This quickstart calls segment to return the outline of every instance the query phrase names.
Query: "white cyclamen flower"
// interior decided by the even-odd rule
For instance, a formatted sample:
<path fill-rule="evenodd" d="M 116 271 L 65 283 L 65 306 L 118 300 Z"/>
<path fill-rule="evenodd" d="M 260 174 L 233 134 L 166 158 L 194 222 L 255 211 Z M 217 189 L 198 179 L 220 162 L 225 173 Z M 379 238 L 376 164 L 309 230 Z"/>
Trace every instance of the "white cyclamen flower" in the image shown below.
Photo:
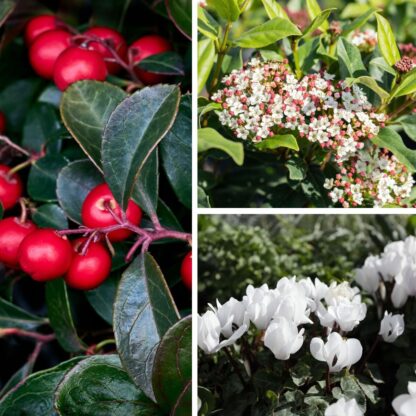
<path fill-rule="evenodd" d="M 309 307 L 312 313 L 317 309 L 319 303 L 325 296 L 328 290 L 328 286 L 317 278 L 315 278 L 314 283 L 310 277 L 307 278 L 299 280 L 299 283 L 302 287 L 306 296 Z"/>
<path fill-rule="evenodd" d="M 198 314 L 198 345 L 205 353 L 210 354 L 218 352 L 222 348 L 234 344 L 248 329 L 249 320 L 245 318 L 245 322 L 227 339 L 220 341 L 221 329 L 220 321 L 216 313 L 212 311 L 208 311 L 200 317 Z"/>
<path fill-rule="evenodd" d="M 379 274 L 381 259 L 377 256 L 369 256 L 365 261 L 364 265 L 360 269 L 356 270 L 355 281 L 359 284 L 361 288 L 368 292 L 368 293 L 373 294 L 378 290 L 380 283 L 380 272 Z"/>
<path fill-rule="evenodd" d="M 339 284 L 335 282 L 331 283 L 331 284 L 325 296 L 325 300 L 328 305 L 335 304 L 342 299 L 350 300 L 351 301 L 355 300 L 360 299 L 359 290 L 357 287 L 351 287 L 349 283 L 345 281 Z"/>
<path fill-rule="evenodd" d="M 404 394 L 400 395 L 393 400 L 392 405 L 393 409 L 394 409 L 398 416 L 414 416 L 416 413 L 416 382 L 408 382 L 408 394 Z"/>
<path fill-rule="evenodd" d="M 346 298 L 341 298 L 338 300 L 334 299 L 331 304 L 326 308 L 321 304 L 320 304 L 316 313 L 323 327 L 333 328 L 336 323 L 342 331 L 348 332 L 353 330 L 366 316 L 367 308 L 364 303 L 359 302 L 359 298 L 356 297 L 354 301 L 351 301 Z"/>
<path fill-rule="evenodd" d="M 342 397 L 335 403 L 326 408 L 325 416 L 364 416 L 364 412 L 360 408 L 357 403 L 355 399 L 347 400 Z"/>
<path fill-rule="evenodd" d="M 283 317 L 278 317 L 273 320 L 266 330 L 264 337 L 264 343 L 273 353 L 278 360 L 285 360 L 289 359 L 290 355 L 296 353 L 301 347 L 303 343 L 303 337 L 304 329 L 298 330 L 297 326 L 291 321 Z"/>
<path fill-rule="evenodd" d="M 319 361 L 327 362 L 330 372 L 339 372 L 344 368 L 348 368 L 359 361 L 362 355 L 363 350 L 360 341 L 354 338 L 348 339 L 343 339 L 340 334 L 333 332 L 328 336 L 326 344 L 321 338 L 316 337 L 311 340 L 310 349 L 312 356 Z"/>
<path fill-rule="evenodd" d="M 239 327 L 244 324 L 245 312 L 245 308 L 242 302 L 238 301 L 234 298 L 230 298 L 227 302 L 222 305 L 217 299 L 217 309 L 210 305 L 210 306 L 217 315 L 221 326 L 221 332 L 226 338 L 230 337 L 234 333 L 233 324 Z"/>
<path fill-rule="evenodd" d="M 246 290 L 246 296 L 243 297 L 243 302 L 250 320 L 258 329 L 265 330 L 268 326 L 277 308 L 276 295 L 274 291 L 269 289 L 266 283 L 259 288 L 255 288 L 251 285 L 248 286 Z"/>
<path fill-rule="evenodd" d="M 380 327 L 379 335 L 381 335 L 384 341 L 389 343 L 393 343 L 399 336 L 403 334 L 405 328 L 404 321 L 404 315 L 400 315 L 398 314 L 394 315 L 386 311 L 384 316 L 381 322 Z"/>

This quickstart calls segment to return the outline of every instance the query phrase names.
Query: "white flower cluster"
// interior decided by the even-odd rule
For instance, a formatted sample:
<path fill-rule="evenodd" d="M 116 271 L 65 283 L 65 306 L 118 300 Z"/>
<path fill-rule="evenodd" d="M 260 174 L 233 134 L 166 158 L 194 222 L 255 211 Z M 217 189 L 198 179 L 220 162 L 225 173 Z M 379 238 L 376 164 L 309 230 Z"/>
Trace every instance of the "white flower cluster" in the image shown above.
<path fill-rule="evenodd" d="M 414 179 L 405 166 L 400 163 L 394 156 L 389 154 L 387 150 L 372 146 L 369 148 L 365 148 L 340 169 L 340 173 L 336 175 L 335 179 L 326 179 L 324 187 L 330 191 L 329 196 L 333 203 L 340 203 L 344 208 L 360 206 L 366 203 L 371 203 L 376 207 L 382 207 L 389 204 L 402 205 L 402 201 L 410 196 L 414 183 Z"/>
<path fill-rule="evenodd" d="M 406 302 L 409 297 L 416 297 L 416 237 L 410 236 L 403 241 L 398 241 L 390 243 L 385 247 L 383 253 L 378 256 L 369 256 L 365 261 L 363 266 L 356 271 L 355 280 L 366 291 L 371 294 L 379 292 L 382 297 L 386 292 L 385 288 L 386 284 L 392 284 L 391 301 L 395 308 L 401 308 Z"/>
<path fill-rule="evenodd" d="M 245 295 L 241 301 L 232 298 L 222 306 L 218 301 L 216 308 L 210 305 L 210 310 L 198 317 L 198 345 L 206 353 L 210 354 L 234 343 L 247 332 L 251 323 L 259 330 L 264 331 L 263 344 L 272 351 L 277 360 L 287 360 L 301 348 L 304 342 L 305 325 L 312 324 L 314 315 L 327 330 L 328 336 L 326 342 L 320 338 L 313 338 L 310 345 L 311 354 L 316 359 L 327 363 L 331 372 L 339 372 L 344 368 L 348 368 L 360 360 L 362 353 L 361 343 L 356 339 L 347 339 L 342 336 L 353 329 L 366 317 L 366 305 L 362 303 L 358 288 L 352 288 L 346 281 L 340 284 L 334 283 L 328 286 L 319 280 L 288 278 L 279 279 L 275 289 L 270 289 L 266 283 L 258 289 L 248 285 Z"/>
<path fill-rule="evenodd" d="M 373 50 L 378 43 L 377 32 L 372 29 L 367 29 L 363 31 L 358 30 L 354 31 L 351 37 L 351 43 L 356 46 L 361 50 L 365 52 L 369 52 Z"/>
<path fill-rule="evenodd" d="M 320 144 L 322 148 L 334 151 L 338 161 L 346 161 L 364 146 L 364 141 L 377 135 L 386 118 L 384 114 L 376 114 L 362 89 L 356 85 L 349 87 L 344 81 L 336 82 L 334 76 L 325 72 L 321 74 L 307 74 L 299 81 L 290 71 L 286 62 L 263 62 L 254 58 L 243 70 L 235 70 L 222 80 L 226 87 L 213 94 L 212 100 L 222 105 L 223 110 L 220 114 L 220 122 L 231 129 L 238 138 L 251 140 L 257 142 L 286 131 L 294 131 L 311 142 Z"/>

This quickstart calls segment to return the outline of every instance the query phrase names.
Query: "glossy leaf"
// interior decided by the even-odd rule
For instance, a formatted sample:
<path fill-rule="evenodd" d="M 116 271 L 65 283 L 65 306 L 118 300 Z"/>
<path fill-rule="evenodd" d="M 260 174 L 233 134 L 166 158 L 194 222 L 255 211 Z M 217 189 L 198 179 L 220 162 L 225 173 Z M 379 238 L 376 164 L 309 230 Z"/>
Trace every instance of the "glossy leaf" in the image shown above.
<path fill-rule="evenodd" d="M 188 208 L 192 207 L 192 109 L 191 95 L 187 95 L 182 98 L 177 117 L 173 126 L 161 143 L 161 155 L 164 169 L 171 184 L 179 200 Z"/>
<path fill-rule="evenodd" d="M 400 60 L 400 53 L 396 43 L 395 37 L 389 22 L 384 17 L 377 13 L 376 14 L 377 24 L 377 28 L 378 46 L 382 55 L 388 64 L 392 66 L 398 61 Z"/>
<path fill-rule="evenodd" d="M 324 22 L 327 22 L 329 15 L 336 9 L 332 8 L 331 9 L 327 9 L 321 12 L 313 18 L 312 22 L 310 24 L 305 30 L 303 33 L 302 37 L 306 37 L 314 33 L 316 30 L 324 25 Z"/>
<path fill-rule="evenodd" d="M 120 204 L 122 208 L 125 208 L 132 194 L 135 183 L 139 177 L 146 162 L 152 152 L 170 129 L 176 117 L 180 98 L 179 88 L 175 85 L 156 85 L 158 86 L 144 88 L 122 102 L 111 115 L 104 131 L 102 146 L 103 167 L 106 180 L 116 199 Z"/>
<path fill-rule="evenodd" d="M 313 20 L 322 13 L 321 9 L 317 1 L 318 0 L 306 0 L 306 6 L 307 12 L 311 20 Z M 328 29 L 329 25 L 327 21 L 325 20 L 318 26 L 320 30 L 325 31 Z"/>
<path fill-rule="evenodd" d="M 60 155 L 48 155 L 36 161 L 32 166 L 30 170 L 27 187 L 28 193 L 31 198 L 36 201 L 49 202 L 57 201 L 56 186 L 57 178 L 60 172 L 68 163 L 66 159 Z"/>
<path fill-rule="evenodd" d="M 93 19 L 95 25 L 101 25 L 111 27 L 120 31 L 122 30 L 125 17 L 132 0 L 116 0 L 108 1 L 96 0 L 92 0 L 94 14 Z"/>
<path fill-rule="evenodd" d="M 168 287 L 159 267 L 149 253 L 139 255 L 123 274 L 117 292 L 114 308 L 114 331 L 118 350 L 124 367 L 137 386 L 150 398 L 154 400 L 154 394 L 151 382 L 156 348 L 165 333 L 178 319 L 178 313 Z"/>
<path fill-rule="evenodd" d="M 101 153 L 102 137 L 104 129 L 111 114 L 114 110 L 127 95 L 124 91 L 113 85 L 101 82 L 93 81 L 82 81 L 71 85 L 64 93 L 61 102 L 61 113 L 63 122 L 74 138 L 87 155 L 98 168 L 102 167 L 101 158 Z"/>
<path fill-rule="evenodd" d="M 163 53 L 152 55 L 140 61 L 138 67 L 149 72 L 167 75 L 176 75 L 180 76 L 184 75 L 184 66 L 183 61 L 180 55 L 175 52 L 170 51 Z"/>
<path fill-rule="evenodd" d="M 35 416 L 57 416 L 54 406 L 54 393 L 57 386 L 64 376 L 66 372 L 79 362 L 82 358 L 78 357 L 62 363 L 55 367 L 42 371 L 37 372 L 28 377 L 18 388 L 12 390 L 0 400 L 0 416 L 26 415 Z"/>
<path fill-rule="evenodd" d="M 344 38 L 340 37 L 337 43 L 337 53 L 339 62 L 341 77 L 344 78 L 351 77 L 355 78 L 366 74 L 366 69 L 362 61 L 361 55 L 359 49 Z"/>
<path fill-rule="evenodd" d="M 190 40 L 192 39 L 192 0 L 167 0 L 166 3 L 168 13 L 170 18 L 173 22 L 179 31 L 184 35 Z"/>
<path fill-rule="evenodd" d="M 278 17 L 290 20 L 289 19 L 283 7 L 279 4 L 277 0 L 262 0 L 263 5 L 267 14 L 270 19 L 273 19 Z"/>
<path fill-rule="evenodd" d="M 56 406 L 59 414 L 69 416 L 86 416 L 107 415 L 120 416 L 131 415 L 156 416 L 161 414 L 157 406 L 151 401 L 133 384 L 128 375 L 121 366 L 120 360 L 117 355 L 92 356 L 80 362 L 71 369 L 60 382 L 55 394 Z"/>
<path fill-rule="evenodd" d="M 8 301 L 0 297 L 0 328 L 17 328 L 27 330 L 32 330 L 38 327 L 47 323 L 49 321 L 45 318 L 41 318 L 30 313 Z"/>
<path fill-rule="evenodd" d="M 157 403 L 167 412 L 174 409 L 176 411 L 172 414 L 187 416 L 190 412 L 192 399 L 191 394 L 192 372 L 192 321 L 191 316 L 184 318 L 169 329 L 162 339 L 157 349 L 155 359 L 153 374 L 153 387 Z M 183 400 L 186 394 L 188 400 Z"/>
<path fill-rule="evenodd" d="M 298 151 L 299 148 L 296 137 L 290 134 L 284 135 L 277 135 L 273 137 L 264 140 L 255 145 L 256 148 L 260 150 L 271 149 L 275 149 L 281 147 L 285 147 L 294 150 Z"/>
<path fill-rule="evenodd" d="M 4 24 L 7 19 L 11 14 L 14 10 L 17 4 L 18 3 L 14 0 L 3 0 L 0 4 L 0 27 Z"/>
<path fill-rule="evenodd" d="M 350 23 L 344 26 L 342 30 L 342 36 L 346 37 L 348 34 L 358 29 L 364 25 L 372 16 L 375 12 L 377 10 L 372 8 L 368 10 L 363 14 L 355 19 Z"/>
<path fill-rule="evenodd" d="M 391 98 L 395 98 L 416 93 L 416 69 L 413 69 L 412 71 L 407 74 L 406 75 L 400 83 L 393 91 L 391 95 Z"/>
<path fill-rule="evenodd" d="M 412 140 L 416 141 L 416 114 L 411 114 L 413 115 L 408 115 L 404 117 L 400 118 L 400 123 L 406 133 Z"/>
<path fill-rule="evenodd" d="M 61 170 L 57 180 L 57 193 L 59 204 L 71 220 L 80 224 L 82 223 L 81 214 L 82 205 L 86 197 L 92 188 L 104 182 L 103 177 L 92 163 L 88 160 L 81 160 L 69 163 L 66 167 Z"/>
<path fill-rule="evenodd" d="M 61 127 L 56 109 L 52 105 L 43 103 L 37 103 L 32 107 L 28 113 L 23 127 L 22 146 L 27 149 L 34 152 L 40 152 L 43 145 L 47 144 L 48 140 L 60 131 Z"/>
<path fill-rule="evenodd" d="M 203 152 L 212 149 L 218 149 L 223 151 L 229 155 L 234 161 L 237 165 L 241 166 L 244 161 L 244 148 L 242 143 L 229 140 L 225 138 L 221 135 L 215 130 L 211 128 L 203 128 L 198 130 L 198 152 Z"/>
<path fill-rule="evenodd" d="M 390 94 L 381 87 L 380 87 L 375 79 L 369 76 L 359 76 L 361 77 L 346 79 L 346 80 L 350 85 L 355 84 L 360 84 L 364 85 L 369 88 L 373 91 L 383 100 L 390 98 Z"/>
<path fill-rule="evenodd" d="M 113 305 L 116 294 L 118 282 L 119 280 L 116 275 L 110 275 L 98 288 L 85 292 L 85 295 L 91 305 L 100 317 L 105 320 L 108 324 L 112 325 L 113 319 Z"/>
<path fill-rule="evenodd" d="M 8 392 L 25 379 L 31 374 L 33 369 L 34 363 L 33 361 L 27 361 L 24 365 L 15 372 L 4 385 L 0 392 L 0 398 L 2 397 Z"/>
<path fill-rule="evenodd" d="M 68 296 L 66 285 L 63 279 L 55 279 L 57 280 L 49 281 L 46 285 L 46 302 L 51 326 L 54 330 L 57 340 L 65 351 L 70 352 L 78 352 L 84 349 L 84 346 L 78 337 L 74 324 L 72 316 L 71 307 Z"/>
<path fill-rule="evenodd" d="M 216 54 L 214 42 L 208 38 L 207 39 L 203 39 L 198 42 L 198 93 L 203 90 L 208 80 L 216 58 Z"/>
<path fill-rule="evenodd" d="M 385 148 L 391 151 L 398 160 L 408 168 L 410 172 L 416 172 L 416 152 L 406 147 L 401 137 L 397 132 L 390 128 L 386 127 L 381 129 L 377 137 L 373 138 L 372 142 L 380 147 Z"/>
<path fill-rule="evenodd" d="M 226 1 L 220 0 L 207 0 L 208 7 L 216 11 L 221 18 L 229 22 L 235 21 L 239 18 L 240 14 L 240 10 L 238 0 L 230 0 Z"/>
<path fill-rule="evenodd" d="M 234 41 L 235 45 L 245 48 L 259 48 L 267 46 L 289 36 L 301 36 L 302 34 L 298 28 L 292 23 L 286 19 L 282 18 L 276 18 L 271 20 L 270 20 L 265 23 L 255 27 L 252 29 L 245 32 L 238 38 Z"/>
<path fill-rule="evenodd" d="M 58 205 L 52 204 L 46 204 L 36 208 L 32 213 L 32 219 L 39 227 L 44 228 L 52 228 L 60 230 L 67 229 L 68 227 L 68 221 L 64 211 Z"/>

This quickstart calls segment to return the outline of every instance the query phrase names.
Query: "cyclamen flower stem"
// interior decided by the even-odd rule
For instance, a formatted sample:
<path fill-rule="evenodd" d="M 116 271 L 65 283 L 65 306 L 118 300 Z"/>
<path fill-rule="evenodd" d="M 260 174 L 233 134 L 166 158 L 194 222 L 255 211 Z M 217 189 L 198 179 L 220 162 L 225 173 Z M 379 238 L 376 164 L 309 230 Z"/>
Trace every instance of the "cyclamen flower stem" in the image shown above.
<path fill-rule="evenodd" d="M 3 336 L 15 335 L 24 337 L 28 337 L 36 340 L 41 343 L 46 343 L 54 340 L 55 338 L 55 334 L 46 335 L 24 330 L 17 328 L 6 328 L 0 330 L 0 337 Z"/>
<path fill-rule="evenodd" d="M 331 388 L 330 371 L 328 367 L 326 374 L 326 390 L 329 395 L 331 392 Z"/>
<path fill-rule="evenodd" d="M 373 343 L 373 344 L 368 352 L 358 370 L 358 373 L 362 373 L 366 364 L 371 357 L 379 343 L 381 339 L 382 338 L 378 335 Z"/>
<path fill-rule="evenodd" d="M 248 385 L 247 384 L 238 365 L 238 364 L 232 355 L 227 347 L 226 347 L 223 349 L 229 360 L 231 364 L 235 370 L 243 385 L 244 386 Z"/>

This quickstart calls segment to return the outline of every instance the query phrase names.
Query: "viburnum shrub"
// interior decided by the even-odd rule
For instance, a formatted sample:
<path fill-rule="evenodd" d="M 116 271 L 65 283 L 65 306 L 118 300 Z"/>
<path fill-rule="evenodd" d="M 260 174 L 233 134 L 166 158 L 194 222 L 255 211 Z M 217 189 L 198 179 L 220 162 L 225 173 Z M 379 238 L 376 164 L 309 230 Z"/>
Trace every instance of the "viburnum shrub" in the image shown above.
<path fill-rule="evenodd" d="M 189 61 L 191 50 L 190 4 L 172 1 L 156 5 L 140 0 L 129 2 L 56 2 L 53 11 L 46 8 L 50 1 L 0 2 L 1 41 L 0 46 L 0 353 L 2 357 L 0 376 L 0 415 L 27 414 L 33 416 L 60 415 L 189 415 L 191 411 L 191 300 L 192 278 L 191 250 L 191 77 Z"/>
<path fill-rule="evenodd" d="M 354 271 L 354 281 L 333 281 L 328 284 L 318 278 L 280 277 L 274 287 L 264 284 L 259 287 L 247 286 L 245 295 L 238 299 L 232 297 L 223 303 L 217 301 L 198 317 L 198 344 L 200 351 L 199 373 L 200 383 L 199 398 L 200 414 L 214 414 L 218 408 L 226 414 L 299 415 L 390 415 L 409 416 L 416 411 L 414 388 L 416 377 L 415 353 L 412 341 L 415 335 L 414 317 L 416 290 L 415 256 L 416 237 L 410 236 L 405 239 L 387 244 L 381 255 L 370 255 L 361 267 Z"/>
<path fill-rule="evenodd" d="M 260 2 L 234 1 L 231 9 L 223 8 L 218 0 L 202 2 L 198 8 L 199 24 L 199 92 L 203 94 L 199 101 L 199 150 L 200 154 L 199 197 L 201 206 L 261 206 L 308 207 L 315 206 L 356 207 L 405 207 L 415 205 L 413 193 L 416 159 L 414 150 L 416 110 L 416 87 L 415 38 L 412 26 L 416 21 L 414 3 L 405 6 L 409 16 L 399 34 L 398 44 L 393 30 L 399 30 L 384 17 L 390 11 L 368 8 L 353 19 L 341 9 L 329 8 L 322 10 L 316 0 L 306 0 L 306 10 L 292 10 L 296 5 L 291 3 L 287 6 L 267 0 Z"/>

